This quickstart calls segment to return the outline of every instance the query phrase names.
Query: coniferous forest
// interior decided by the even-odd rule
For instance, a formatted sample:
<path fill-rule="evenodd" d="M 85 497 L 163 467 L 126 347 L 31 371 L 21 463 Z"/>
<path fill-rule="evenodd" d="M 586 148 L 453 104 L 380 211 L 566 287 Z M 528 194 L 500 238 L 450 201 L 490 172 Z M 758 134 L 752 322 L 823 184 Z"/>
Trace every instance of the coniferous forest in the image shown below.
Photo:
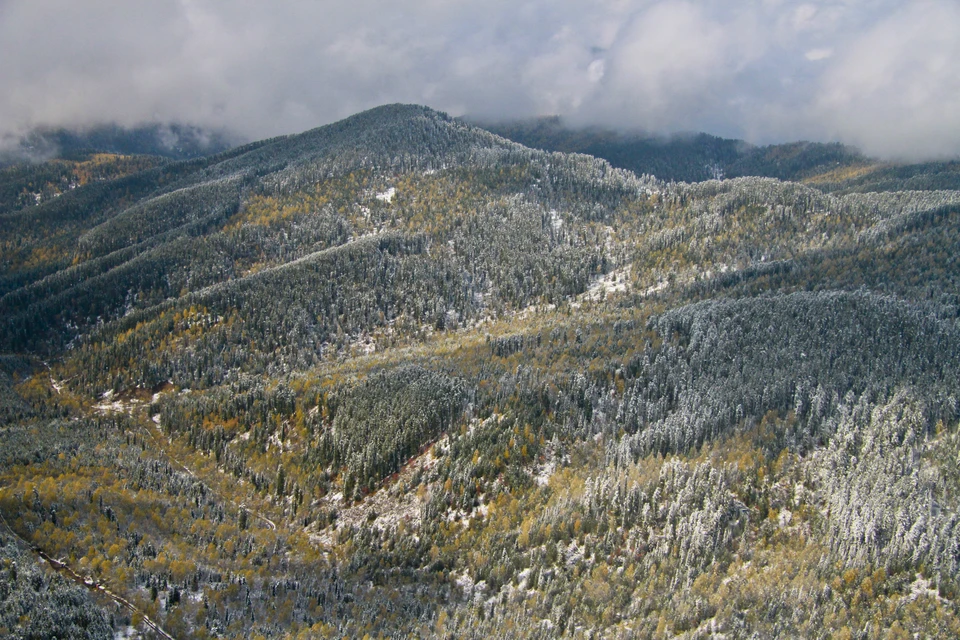
<path fill-rule="evenodd" d="M 78 150 L 46 162 L 9 164 L 0 175 L 0 637 L 302 638 L 329 637 L 601 638 L 744 637 L 903 638 L 960 636 L 960 205 L 955 163 L 900 165 L 876 162 L 838 145 L 790 145 L 749 150 L 709 136 L 657 148 L 543 128 L 500 130 L 543 149 L 535 150 L 425 107 L 390 104 L 320 128 L 187 159 Z"/>

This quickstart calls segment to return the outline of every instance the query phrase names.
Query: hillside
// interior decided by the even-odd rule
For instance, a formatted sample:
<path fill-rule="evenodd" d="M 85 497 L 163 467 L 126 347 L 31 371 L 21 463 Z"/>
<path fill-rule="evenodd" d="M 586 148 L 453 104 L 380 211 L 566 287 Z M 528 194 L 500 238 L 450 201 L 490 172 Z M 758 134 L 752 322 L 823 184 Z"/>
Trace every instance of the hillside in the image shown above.
<path fill-rule="evenodd" d="M 0 169 L 0 579 L 0 636 L 31 637 L 70 625 L 95 639 L 132 626 L 154 637 L 707 637 L 953 637 L 960 634 L 960 403 L 960 197 L 947 164 L 855 170 L 864 159 L 840 148 L 749 151 L 717 139 L 698 138 L 657 152 L 667 167 L 697 166 L 707 152 L 747 173 L 780 155 L 792 182 L 760 176 L 686 183 L 622 169 L 591 155 L 532 149 L 424 107 L 390 104 L 302 134 L 271 139 L 186 161 L 112 154 Z M 818 161 L 833 153 L 853 160 L 829 174 Z M 65 602 L 60 619 L 42 615 L 52 601 Z"/>
<path fill-rule="evenodd" d="M 149 155 L 178 160 L 192 159 L 221 152 L 240 143 L 238 137 L 222 131 L 213 131 L 193 126 L 172 123 L 164 125 L 158 124 L 148 124 L 132 127 L 122 127 L 114 124 L 98 125 L 81 128 L 65 128 L 41 127 L 30 131 L 19 139 L 13 147 L 0 150 L 0 166 L 13 164 L 25 159 L 31 159 L 35 162 L 42 159 L 78 160 L 94 153 L 129 155 Z"/>
<path fill-rule="evenodd" d="M 639 174 L 652 174 L 663 180 L 692 182 L 749 176 L 768 177 L 810 184 L 823 191 L 840 193 L 915 190 L 960 189 L 960 162 L 953 161 L 912 164 L 880 161 L 865 156 L 855 149 L 836 143 L 802 142 L 757 146 L 739 140 L 725 139 L 701 133 L 660 137 L 597 128 L 571 128 L 556 116 L 530 120 L 490 123 L 478 122 L 478 126 L 514 141 L 538 149 L 589 154 L 607 160 L 615 167 L 629 170 Z"/>

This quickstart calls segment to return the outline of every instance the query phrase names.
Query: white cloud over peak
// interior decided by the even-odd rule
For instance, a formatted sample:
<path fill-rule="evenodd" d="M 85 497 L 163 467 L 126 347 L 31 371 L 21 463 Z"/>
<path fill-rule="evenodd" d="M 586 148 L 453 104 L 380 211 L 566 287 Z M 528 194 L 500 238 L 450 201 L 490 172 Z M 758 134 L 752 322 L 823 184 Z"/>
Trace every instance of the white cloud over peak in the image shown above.
<path fill-rule="evenodd" d="M 855 143 L 869 153 L 914 158 L 960 155 L 960 7 L 953 0 L 747 0 L 736 4 L 717 0 L 594 0 L 586 3 L 557 0 L 406 0 L 335 3 L 169 0 L 146 3 L 51 0 L 0 0 L 0 137 L 9 137 L 41 123 L 72 126 L 111 121 L 126 124 L 160 120 L 230 128 L 253 138 L 308 129 L 385 102 L 413 102 L 489 118 L 560 114 L 575 122 L 666 132 L 700 130 L 762 142 L 807 138 Z"/>

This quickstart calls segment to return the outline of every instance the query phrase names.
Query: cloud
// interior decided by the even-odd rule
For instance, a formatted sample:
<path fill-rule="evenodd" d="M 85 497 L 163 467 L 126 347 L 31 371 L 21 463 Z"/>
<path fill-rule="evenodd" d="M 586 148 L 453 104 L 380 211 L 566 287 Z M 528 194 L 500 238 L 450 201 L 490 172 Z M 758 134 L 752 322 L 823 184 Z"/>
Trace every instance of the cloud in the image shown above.
<path fill-rule="evenodd" d="M 807 51 L 804 55 L 805 58 L 810 61 L 814 61 L 825 60 L 833 56 L 833 50 L 830 48 L 817 48 Z"/>
<path fill-rule="evenodd" d="M 837 60 L 821 77 L 813 111 L 826 126 L 823 135 L 839 138 L 861 146 L 867 152 L 889 157 L 919 158 L 956 156 L 960 149 L 960 6 L 951 2 L 917 2 L 908 4 L 847 43 Z"/>
<path fill-rule="evenodd" d="M 713 15 L 701 4 L 690 2 L 663 2 L 644 7 L 625 20 L 606 56 L 604 78 L 577 115 L 582 119 L 606 121 L 653 130 L 666 130 L 724 126 L 732 104 L 738 100 L 738 82 L 746 67 L 761 57 L 766 46 L 762 39 L 743 37 L 755 33 L 754 18 L 748 13 Z"/>
<path fill-rule="evenodd" d="M 489 118 L 560 114 L 575 122 L 662 132 L 702 130 L 764 142 L 803 138 L 852 142 L 872 153 L 915 158 L 960 155 L 960 77 L 955 60 L 960 59 L 960 11 L 951 0 L 765 0 L 725 1 L 571 0 L 357 0 L 347 3 L 163 0 L 147 3 L 120 3 L 104 0 L 0 0 L 0 139 L 13 139 L 35 125 L 79 126 L 110 121 L 126 125 L 154 121 L 175 121 L 237 131 L 251 138 L 301 131 L 385 102 L 418 102 L 451 112 Z"/>

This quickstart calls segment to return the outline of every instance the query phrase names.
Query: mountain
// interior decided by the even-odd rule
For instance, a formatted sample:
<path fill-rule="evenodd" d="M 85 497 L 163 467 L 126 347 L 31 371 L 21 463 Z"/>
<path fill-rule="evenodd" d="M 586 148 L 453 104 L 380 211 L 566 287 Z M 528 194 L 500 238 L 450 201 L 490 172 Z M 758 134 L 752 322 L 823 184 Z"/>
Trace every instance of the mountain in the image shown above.
<path fill-rule="evenodd" d="M 134 127 L 123 127 L 113 124 L 104 124 L 81 129 L 46 127 L 34 129 L 20 139 L 15 148 L 0 155 L 0 164 L 8 164 L 25 159 L 44 159 L 57 158 L 70 160 L 81 159 L 93 153 L 102 153 L 126 155 L 151 155 L 178 160 L 191 159 L 224 151 L 240 142 L 239 137 L 223 131 L 213 131 L 194 126 L 174 123 L 166 124 L 153 123 Z"/>
<path fill-rule="evenodd" d="M 880 161 L 863 156 L 858 150 L 836 143 L 801 142 L 763 146 L 755 146 L 740 140 L 725 139 L 701 133 L 662 137 L 620 132 L 594 127 L 577 129 L 569 127 L 557 116 L 526 120 L 490 123 L 478 122 L 478 126 L 530 147 L 551 151 L 584 153 L 605 159 L 615 167 L 626 169 L 641 175 L 652 174 L 663 180 L 693 182 L 719 178 L 754 176 L 769 177 L 809 184 L 823 191 L 839 193 L 914 190 L 960 189 L 960 162 L 953 161 L 910 164 Z"/>
<path fill-rule="evenodd" d="M 703 136 L 647 151 L 666 167 L 692 167 L 708 156 L 729 167 L 778 166 L 801 182 L 758 176 L 687 183 L 623 169 L 592 155 L 532 149 L 425 107 L 390 104 L 302 134 L 271 139 L 188 160 L 110 154 L 0 169 L 0 527 L 0 635 L 41 638 L 69 625 L 95 638 L 133 627 L 158 637 L 703 637 L 956 636 L 960 631 L 958 420 L 960 416 L 960 191 L 931 188 L 950 178 L 947 165 L 886 166 L 857 175 L 823 167 L 852 152 L 803 144 L 759 151 Z M 43 614 L 62 600 L 62 620 Z"/>

